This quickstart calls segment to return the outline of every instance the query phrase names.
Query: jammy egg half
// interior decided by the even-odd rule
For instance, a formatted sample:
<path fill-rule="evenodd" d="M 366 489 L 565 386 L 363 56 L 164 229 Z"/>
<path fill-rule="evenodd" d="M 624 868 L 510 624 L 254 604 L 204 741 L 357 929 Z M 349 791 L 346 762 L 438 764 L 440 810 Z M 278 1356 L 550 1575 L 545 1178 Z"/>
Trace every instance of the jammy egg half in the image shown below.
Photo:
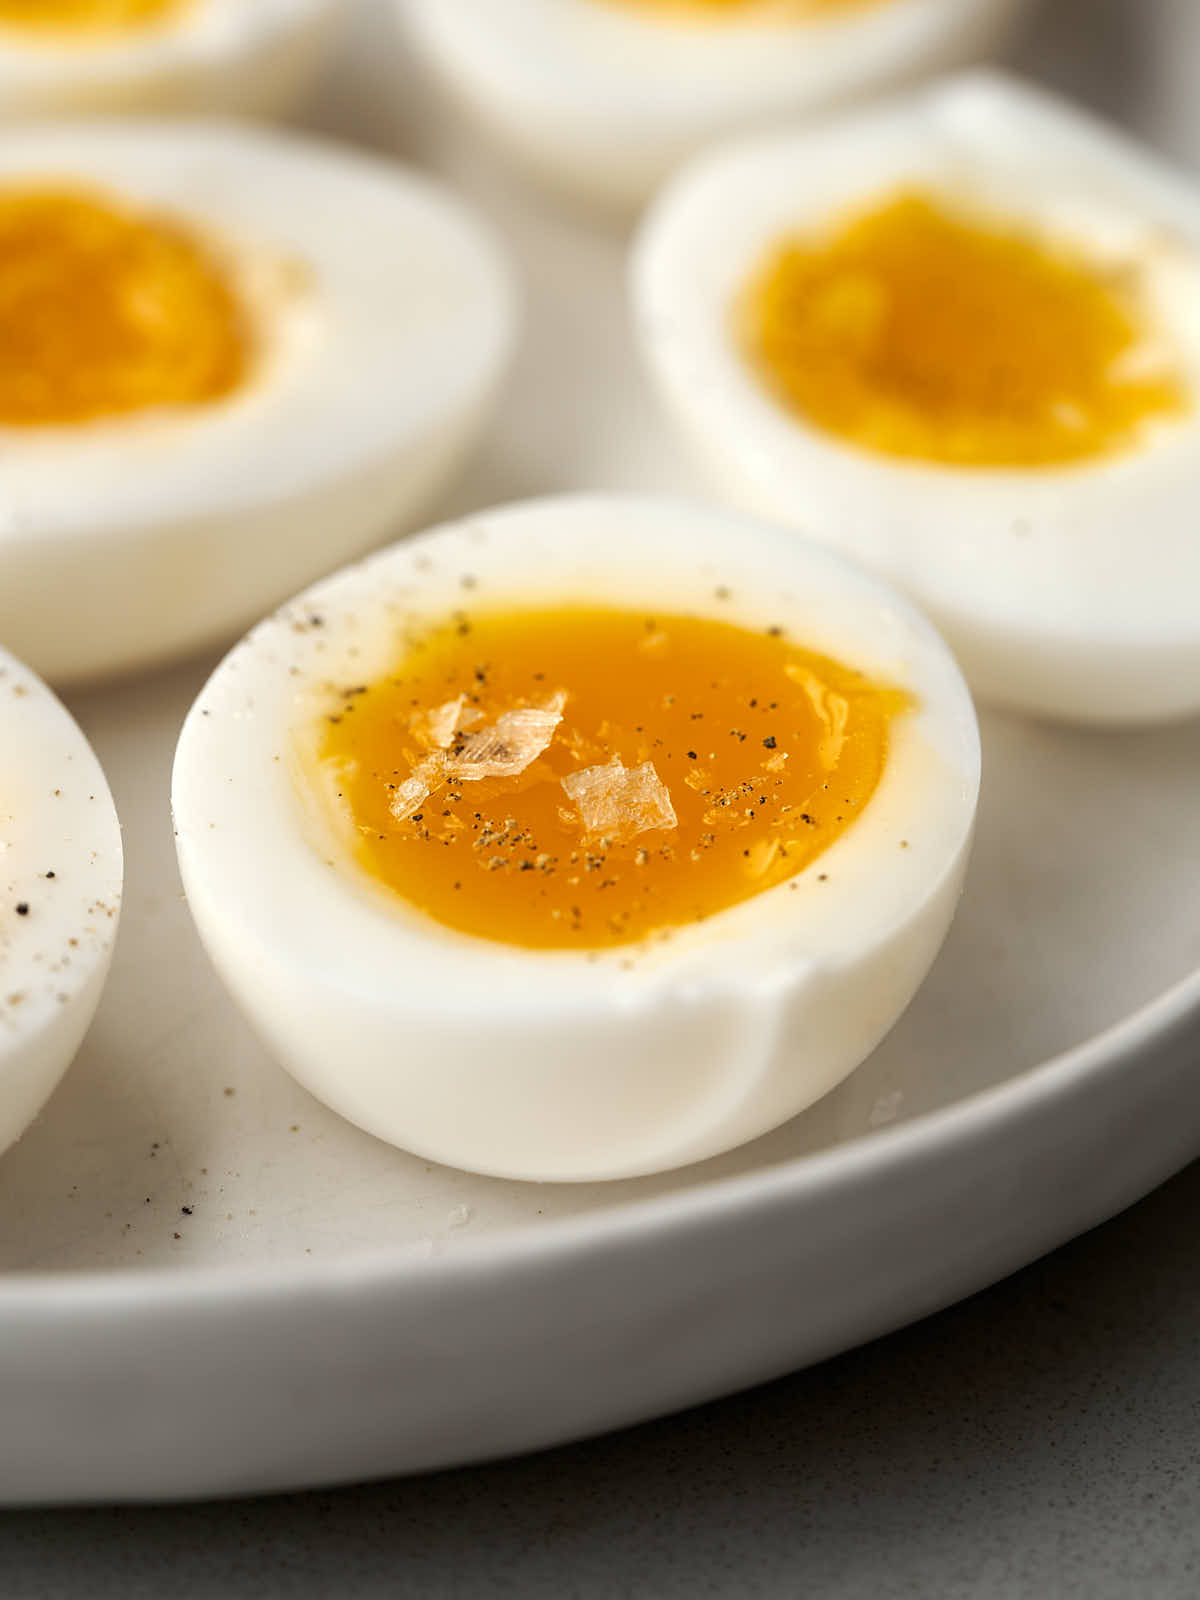
<path fill-rule="evenodd" d="M 123 864 L 120 828 L 103 772 L 77 725 L 41 681 L 0 647 L 0 1152 L 14 1141 L 42 1107 L 70 1063 L 95 1013 L 112 955 L 122 894 Z"/>
<path fill-rule="evenodd" d="M 599 203 L 625 208 L 641 202 L 680 161 L 711 139 L 830 109 L 902 82 L 978 59 L 998 43 L 1026 0 L 454 0 L 395 0 L 409 42 L 420 58 L 488 135 L 536 173 Z"/>
<path fill-rule="evenodd" d="M 481 224 L 435 185 L 388 164 L 296 137 L 222 123 L 120 121 L 23 127 L 6 135 L 0 154 L 0 638 L 57 683 L 125 670 L 230 636 L 297 587 L 411 522 L 450 479 L 485 422 L 514 339 L 515 309 L 508 269 Z"/>
<path fill-rule="evenodd" d="M 877 581 L 781 530 L 698 508 L 612 495 L 537 501 L 473 517 L 392 548 L 318 585 L 255 629 L 219 666 L 188 716 L 177 751 L 172 793 L 180 864 L 190 907 L 212 960 L 268 1047 L 313 1093 L 363 1128 L 424 1157 L 486 1173 L 558 1181 L 624 1177 L 689 1163 L 742 1143 L 790 1118 L 852 1071 L 897 1019 L 931 964 L 953 915 L 968 854 L 980 770 L 973 706 L 951 657 L 926 622 Z"/>
<path fill-rule="evenodd" d="M 729 498 L 838 547 L 907 590 L 946 636 L 980 697 L 1039 715 L 1104 723 L 1162 719 L 1200 712 L 1200 547 L 1193 513 L 1200 482 L 1200 191 L 1157 160 L 1072 108 L 995 75 L 971 75 L 819 128 L 730 145 L 698 160 L 657 201 L 633 249 L 631 289 L 641 348 L 669 407 Z"/>
<path fill-rule="evenodd" d="M 297 101 L 317 70 L 345 0 L 113 0 L 0 0 L 0 119 L 90 113 L 165 111 L 279 114 Z"/>

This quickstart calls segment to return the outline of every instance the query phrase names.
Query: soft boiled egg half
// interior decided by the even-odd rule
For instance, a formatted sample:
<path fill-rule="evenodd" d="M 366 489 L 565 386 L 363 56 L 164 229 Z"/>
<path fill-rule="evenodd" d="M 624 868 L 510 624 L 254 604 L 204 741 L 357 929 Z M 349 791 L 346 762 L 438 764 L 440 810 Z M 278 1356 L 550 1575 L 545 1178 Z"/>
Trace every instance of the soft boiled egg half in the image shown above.
<path fill-rule="evenodd" d="M 909 79 L 977 59 L 997 43 L 1026 0 L 453 0 L 395 0 L 414 51 L 491 137 L 540 175 L 601 202 L 625 206 L 642 201 L 671 169 L 700 145 L 715 137 L 830 108 Z"/>
<path fill-rule="evenodd" d="M 0 639 L 57 682 L 125 669 L 230 636 L 299 585 L 405 526 L 449 480 L 485 422 L 513 341 L 515 314 L 509 274 L 490 238 L 452 196 L 399 168 L 315 142 L 229 124 L 130 121 L 28 127 L 8 133 L 0 149 Z"/>
<path fill-rule="evenodd" d="M 631 287 L 641 346 L 670 408 L 729 497 L 854 555 L 909 592 L 946 635 L 980 696 L 1039 715 L 1104 723 L 1162 719 L 1200 711 L 1200 551 L 1195 511 L 1200 485 L 1200 190 L 1127 141 L 1072 109 L 999 77 L 973 75 L 818 129 L 740 143 L 701 158 L 660 196 L 634 248 Z"/>
<path fill-rule="evenodd" d="M 187 902 L 214 963 L 270 1050 L 316 1095 L 361 1127 L 424 1157 L 490 1174 L 537 1180 L 609 1179 L 678 1166 L 738 1145 L 790 1118 L 852 1071 L 896 1020 L 933 961 L 958 900 L 976 801 L 980 753 L 972 704 L 950 655 L 920 615 L 875 580 L 783 531 L 700 508 L 612 495 L 543 500 L 479 515 L 393 548 L 318 585 L 254 630 L 220 665 L 188 716 L 177 751 L 172 799 Z"/>
<path fill-rule="evenodd" d="M 123 880 L 121 837 L 114 806 L 100 766 L 75 722 L 39 679 L 7 652 L 0 648 L 0 1152 L 10 1146 L 42 1107 L 74 1056 L 96 1010 L 115 942 Z"/>
<path fill-rule="evenodd" d="M 138 110 L 280 113 L 297 100 L 316 71 L 345 0 L 0 0 L 0 118 Z"/>

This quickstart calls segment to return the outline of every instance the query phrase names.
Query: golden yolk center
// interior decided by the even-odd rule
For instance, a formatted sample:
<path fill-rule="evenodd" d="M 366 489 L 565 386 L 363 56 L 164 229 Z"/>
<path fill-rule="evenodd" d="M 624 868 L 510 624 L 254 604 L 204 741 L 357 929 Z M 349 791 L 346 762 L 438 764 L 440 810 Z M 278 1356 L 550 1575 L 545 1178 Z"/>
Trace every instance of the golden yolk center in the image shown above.
<path fill-rule="evenodd" d="M 1136 281 L 1128 271 L 1103 270 L 1029 233 L 956 214 L 923 192 L 900 192 L 821 239 L 794 238 L 775 246 L 753 276 L 737 308 L 738 331 L 748 360 L 781 403 L 815 426 L 863 448 L 888 455 L 969 467 L 1029 467 L 1081 461 L 1131 445 L 1148 419 L 1179 416 L 1191 401 L 1183 380 L 1152 354 Z"/>
<path fill-rule="evenodd" d="M 79 189 L 19 188 L 0 191 L 0 423 L 12 426 L 66 424 L 164 406 L 193 406 L 225 397 L 243 381 L 251 358 L 249 320 L 224 269 L 200 239 L 178 224 Z"/>
<path fill-rule="evenodd" d="M 0 0 L 0 26 L 9 26 L 41 33 L 74 32 L 89 34 L 118 33 L 160 21 L 181 8 L 185 0 Z"/>
<path fill-rule="evenodd" d="M 778 21 L 798 21 L 877 6 L 886 0 L 617 0 L 632 9 L 669 15 L 717 20 L 747 17 Z"/>
<path fill-rule="evenodd" d="M 838 839 L 867 805 L 887 761 L 890 718 L 907 703 L 905 696 L 790 642 L 777 628 L 760 632 L 710 619 L 617 610 L 567 608 L 459 616 L 413 643 L 392 673 L 375 683 L 346 686 L 322 725 L 317 759 L 321 785 L 356 838 L 359 862 L 371 875 L 440 923 L 474 936 L 529 948 L 595 948 L 629 943 L 706 918 L 795 876 Z"/>

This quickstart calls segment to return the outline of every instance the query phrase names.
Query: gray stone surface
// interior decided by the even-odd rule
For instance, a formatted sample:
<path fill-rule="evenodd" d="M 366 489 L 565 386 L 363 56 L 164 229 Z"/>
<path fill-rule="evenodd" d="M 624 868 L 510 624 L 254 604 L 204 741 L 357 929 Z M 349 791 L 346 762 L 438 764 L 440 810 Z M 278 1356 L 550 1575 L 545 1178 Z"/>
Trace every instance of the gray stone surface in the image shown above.
<path fill-rule="evenodd" d="M 1193 1600 L 1200 1591 L 1200 1281 L 1196 1245 L 1200 1164 L 1120 1218 L 967 1303 L 838 1360 L 707 1408 L 540 1456 L 413 1480 L 251 1502 L 178 1507 L 9 1512 L 0 1521 L 0 1589 L 6 1600 L 161 1600 L 409 1596 L 438 1600 L 511 1595 L 526 1600 L 791 1600 L 815 1596 L 852 1600 L 967 1600 Z"/>

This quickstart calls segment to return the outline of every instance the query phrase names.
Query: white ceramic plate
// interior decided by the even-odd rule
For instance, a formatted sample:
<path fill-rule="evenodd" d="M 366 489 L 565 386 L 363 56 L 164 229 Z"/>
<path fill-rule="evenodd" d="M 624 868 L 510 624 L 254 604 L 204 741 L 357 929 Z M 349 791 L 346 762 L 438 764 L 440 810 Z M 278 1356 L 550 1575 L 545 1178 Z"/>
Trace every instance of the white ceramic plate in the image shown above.
<path fill-rule="evenodd" d="M 113 976 L 90 1040 L 45 1114 L 0 1166 L 0 1499 L 7 1501 L 205 1495 L 332 1482 L 511 1453 L 662 1413 L 828 1355 L 969 1293 L 1124 1206 L 1200 1151 L 1200 724 L 1113 737 L 985 717 L 985 784 L 978 845 L 961 914 L 927 986 L 876 1056 L 807 1116 L 734 1155 L 663 1177 L 607 1186 L 533 1187 L 470 1177 L 409 1158 L 335 1119 L 267 1059 L 231 1008 L 201 954 L 179 892 L 166 802 L 170 755 L 183 714 L 212 661 L 70 700 L 109 773 L 126 829 L 126 912 Z M 623 242 L 536 202 L 432 127 L 409 141 L 490 208 L 525 265 L 531 325 L 509 405 L 476 474 L 446 511 L 568 486 L 697 491 L 636 371 L 620 293 Z M 394 94 L 365 32 L 368 93 L 354 99 L 357 131 L 386 140 Z M 1138 8 L 1151 41 L 1155 20 L 1185 15 L 1171 0 Z M 1162 134 L 1200 146 L 1200 125 Z"/>

